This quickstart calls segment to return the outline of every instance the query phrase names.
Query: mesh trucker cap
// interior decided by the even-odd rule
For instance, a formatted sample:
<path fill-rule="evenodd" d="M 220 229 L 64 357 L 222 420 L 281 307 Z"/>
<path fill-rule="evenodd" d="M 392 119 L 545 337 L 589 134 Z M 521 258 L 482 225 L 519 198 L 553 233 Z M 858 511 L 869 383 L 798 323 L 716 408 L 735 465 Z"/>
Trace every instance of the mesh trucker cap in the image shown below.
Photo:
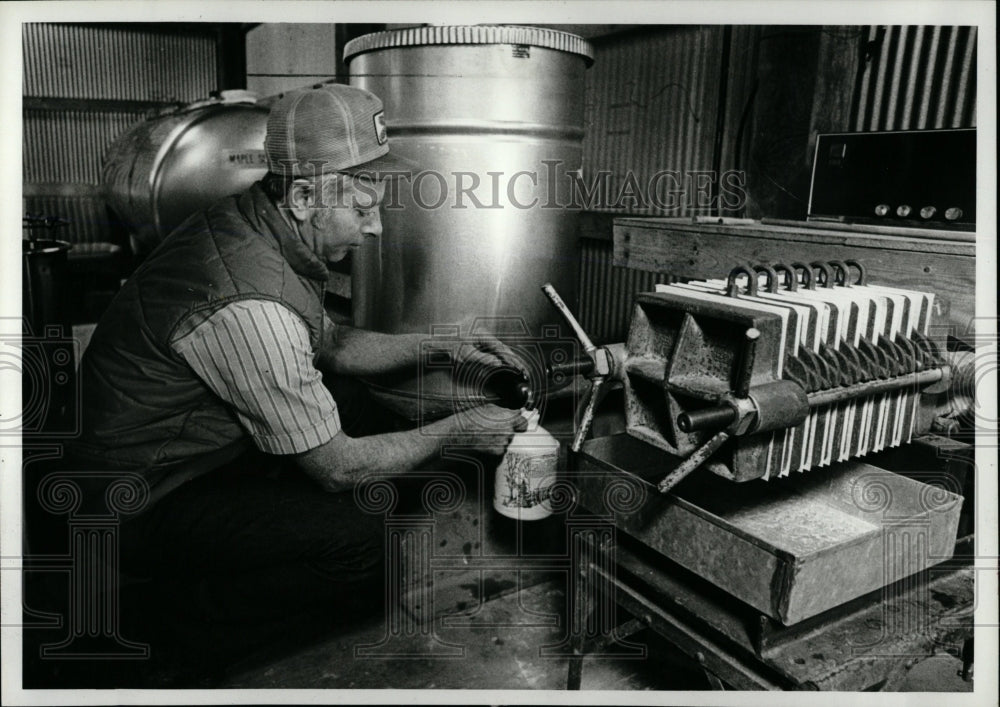
<path fill-rule="evenodd" d="M 372 93 L 355 87 L 333 83 L 325 83 L 289 92 L 271 109 L 266 128 L 265 149 L 269 171 L 286 176 L 313 176 L 318 173 L 343 172 L 351 173 L 416 172 L 417 164 L 398 155 L 390 154 L 382 101 Z"/>

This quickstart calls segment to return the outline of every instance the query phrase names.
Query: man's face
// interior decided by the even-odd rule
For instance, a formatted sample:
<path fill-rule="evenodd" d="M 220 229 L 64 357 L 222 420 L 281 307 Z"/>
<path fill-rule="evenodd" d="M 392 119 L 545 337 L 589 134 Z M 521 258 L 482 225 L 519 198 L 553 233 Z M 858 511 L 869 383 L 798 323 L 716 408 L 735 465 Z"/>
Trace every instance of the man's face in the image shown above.
<path fill-rule="evenodd" d="M 378 237 L 382 231 L 379 207 L 384 197 L 385 183 L 346 178 L 340 185 L 328 185 L 320 203 L 313 208 L 304 225 L 305 237 L 323 263 L 333 263 L 342 260 L 348 252 L 360 246 L 367 237 Z"/>

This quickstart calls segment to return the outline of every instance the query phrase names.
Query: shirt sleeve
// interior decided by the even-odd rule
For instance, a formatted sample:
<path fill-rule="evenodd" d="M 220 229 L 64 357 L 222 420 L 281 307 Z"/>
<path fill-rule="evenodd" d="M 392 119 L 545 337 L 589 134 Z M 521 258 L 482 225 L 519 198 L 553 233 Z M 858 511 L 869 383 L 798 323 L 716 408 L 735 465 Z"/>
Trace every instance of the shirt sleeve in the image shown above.
<path fill-rule="evenodd" d="M 261 450 L 273 454 L 289 454 L 300 453 L 325 444 L 341 430 L 339 415 L 332 395 L 322 382 L 322 375 L 313 364 L 313 351 L 305 324 L 290 310 L 280 303 L 264 300 L 244 300 L 227 305 L 172 342 L 172 349 L 184 359 L 213 392 L 234 409 L 241 423 Z"/>

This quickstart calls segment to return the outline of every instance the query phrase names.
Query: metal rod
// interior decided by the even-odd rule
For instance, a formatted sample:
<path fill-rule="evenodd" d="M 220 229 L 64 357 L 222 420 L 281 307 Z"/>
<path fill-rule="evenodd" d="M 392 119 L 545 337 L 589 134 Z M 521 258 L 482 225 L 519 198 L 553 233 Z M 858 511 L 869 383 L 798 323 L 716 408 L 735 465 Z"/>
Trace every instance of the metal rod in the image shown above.
<path fill-rule="evenodd" d="M 945 368 L 936 368 L 887 379 L 871 381 L 848 386 L 807 393 L 807 401 L 811 409 L 827 405 L 851 400 L 859 397 L 898 390 L 903 388 L 922 386 L 939 381 L 945 376 Z M 689 432 L 725 428 L 735 420 L 736 414 L 732 407 L 727 405 L 721 405 L 682 413 L 677 416 L 678 427 L 684 432 Z"/>
<path fill-rule="evenodd" d="M 833 388 L 806 394 L 810 408 L 849 400 L 862 396 L 891 391 L 913 386 L 918 386 L 939 381 L 945 376 L 945 368 L 936 368 L 883 380 L 878 380 L 861 383 L 842 388 Z"/>
<path fill-rule="evenodd" d="M 597 406 L 603 397 L 604 386 L 606 381 L 604 377 L 599 376 L 592 381 L 592 385 L 589 392 L 589 397 L 577 427 L 571 446 L 572 452 L 579 452 L 593 422 L 595 415 Z"/>
<path fill-rule="evenodd" d="M 684 412 L 677 416 L 677 425 L 681 431 L 687 433 L 709 429 L 721 429 L 729 426 L 736 418 L 736 412 L 731 406 L 719 406 Z"/>
<path fill-rule="evenodd" d="M 559 363 L 553 363 L 548 366 L 546 370 L 546 375 L 550 380 L 557 375 L 571 376 L 579 374 L 586 375 L 593 371 L 595 365 L 593 360 L 589 358 L 585 358 Z"/>
<path fill-rule="evenodd" d="M 547 283 L 542 286 L 542 290 L 571 327 L 583 346 L 587 354 L 591 356 L 596 349 L 596 347 L 571 312 L 551 283 Z"/>
<path fill-rule="evenodd" d="M 693 453 L 673 471 L 661 480 L 658 485 L 658 490 L 662 493 L 667 493 L 691 473 L 697 469 L 729 439 L 730 435 L 728 431 L 722 430 L 709 439 L 705 444 Z"/>

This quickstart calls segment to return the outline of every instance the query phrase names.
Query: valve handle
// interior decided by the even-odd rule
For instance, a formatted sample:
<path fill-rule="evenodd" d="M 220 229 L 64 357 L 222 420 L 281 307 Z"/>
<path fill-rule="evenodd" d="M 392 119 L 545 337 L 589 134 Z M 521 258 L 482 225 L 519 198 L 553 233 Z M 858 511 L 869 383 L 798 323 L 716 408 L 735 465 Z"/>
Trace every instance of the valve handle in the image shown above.
<path fill-rule="evenodd" d="M 594 364 L 593 370 L 598 373 L 591 377 L 591 387 L 581 407 L 577 412 L 577 429 L 571 445 L 572 452 L 579 452 L 592 424 L 597 407 L 606 394 L 609 362 L 604 360 L 604 367 L 597 359 L 597 348 L 551 283 L 546 283 L 541 289 L 572 329 L 587 355 Z"/>
<path fill-rule="evenodd" d="M 588 356 L 592 357 L 596 347 L 551 283 L 546 283 L 541 288 L 543 292 L 567 322 L 582 345 Z"/>

